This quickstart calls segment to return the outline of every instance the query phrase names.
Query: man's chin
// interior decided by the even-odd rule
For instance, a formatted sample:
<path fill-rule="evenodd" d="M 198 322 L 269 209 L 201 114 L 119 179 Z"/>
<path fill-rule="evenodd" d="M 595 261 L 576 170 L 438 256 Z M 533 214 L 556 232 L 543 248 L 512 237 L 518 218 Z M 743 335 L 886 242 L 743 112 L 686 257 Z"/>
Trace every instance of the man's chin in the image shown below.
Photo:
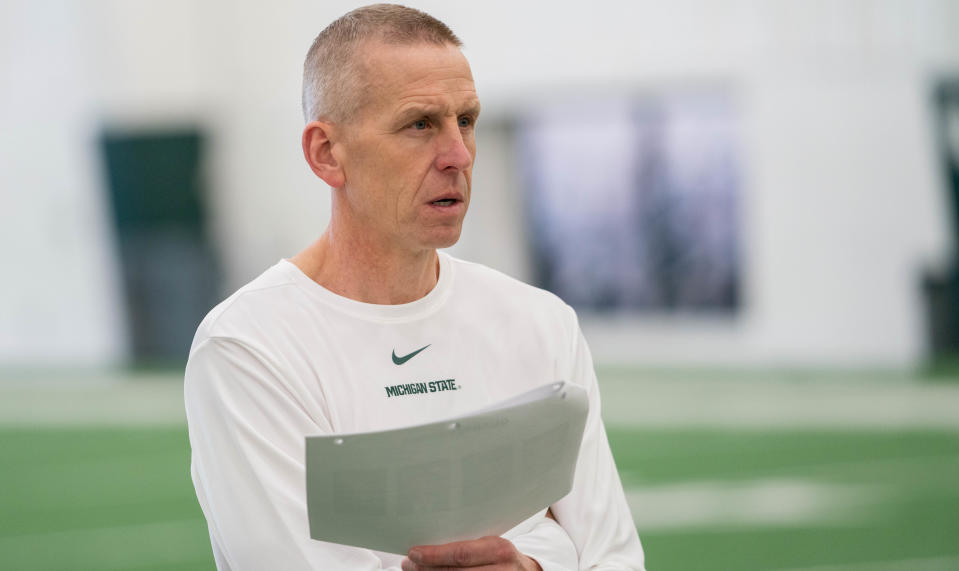
<path fill-rule="evenodd" d="M 455 230 L 450 228 L 448 232 L 439 232 L 432 236 L 428 242 L 428 248 L 437 249 L 449 248 L 457 243 L 461 234 L 461 228 L 456 228 Z"/>

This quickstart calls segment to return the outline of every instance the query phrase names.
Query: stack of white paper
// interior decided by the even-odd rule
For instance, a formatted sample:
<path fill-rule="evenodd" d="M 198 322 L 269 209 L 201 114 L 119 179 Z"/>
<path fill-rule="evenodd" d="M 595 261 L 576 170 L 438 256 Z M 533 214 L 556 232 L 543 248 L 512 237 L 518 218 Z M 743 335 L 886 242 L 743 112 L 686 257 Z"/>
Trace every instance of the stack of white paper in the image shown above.
<path fill-rule="evenodd" d="M 462 417 L 395 430 L 354 434 L 310 436 L 306 439 L 307 497 L 310 533 L 314 539 L 403 554 L 415 545 L 436 544 L 502 534 L 570 492 L 588 408 L 586 393 L 581 387 L 558 381 Z"/>

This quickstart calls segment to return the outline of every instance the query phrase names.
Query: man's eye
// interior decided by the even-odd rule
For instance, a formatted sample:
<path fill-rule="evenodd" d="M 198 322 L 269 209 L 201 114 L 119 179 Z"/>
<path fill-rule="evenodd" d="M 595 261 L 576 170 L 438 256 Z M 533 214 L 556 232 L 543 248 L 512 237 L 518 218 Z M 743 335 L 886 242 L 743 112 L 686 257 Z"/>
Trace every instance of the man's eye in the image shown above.
<path fill-rule="evenodd" d="M 459 127 L 464 128 L 469 127 L 473 125 L 473 121 L 472 117 L 466 116 L 461 116 L 458 121 Z"/>
<path fill-rule="evenodd" d="M 412 122 L 411 127 L 416 130 L 425 130 L 429 125 L 428 121 L 424 119 Z"/>

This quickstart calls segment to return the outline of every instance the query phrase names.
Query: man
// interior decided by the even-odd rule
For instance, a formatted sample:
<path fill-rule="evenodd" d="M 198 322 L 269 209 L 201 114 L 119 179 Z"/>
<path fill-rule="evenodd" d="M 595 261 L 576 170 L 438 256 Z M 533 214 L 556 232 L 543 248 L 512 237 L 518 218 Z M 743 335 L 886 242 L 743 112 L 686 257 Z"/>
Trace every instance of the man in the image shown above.
<path fill-rule="evenodd" d="M 469 202 L 479 102 L 460 42 L 444 24 L 421 12 L 399 6 L 379 5 L 357 9 L 334 22 L 316 38 L 305 63 L 303 153 L 312 171 L 332 188 L 332 216 L 325 233 L 301 253 L 274 266 L 214 309 L 199 327 L 187 365 L 185 393 L 193 457 L 192 472 L 198 498 L 207 520 L 219 569 L 420 569 L 480 567 L 486 569 L 643 569 L 643 555 L 599 416 L 599 396 L 591 360 L 573 311 L 554 296 L 493 271 L 436 252 L 457 242 Z M 502 536 L 442 545 L 414 547 L 405 557 L 309 539 L 305 497 L 304 442 L 305 435 L 390 429 L 470 411 L 557 379 L 578 383 L 588 391 L 590 408 L 572 493 Z M 430 380 L 437 391 L 414 390 Z"/>

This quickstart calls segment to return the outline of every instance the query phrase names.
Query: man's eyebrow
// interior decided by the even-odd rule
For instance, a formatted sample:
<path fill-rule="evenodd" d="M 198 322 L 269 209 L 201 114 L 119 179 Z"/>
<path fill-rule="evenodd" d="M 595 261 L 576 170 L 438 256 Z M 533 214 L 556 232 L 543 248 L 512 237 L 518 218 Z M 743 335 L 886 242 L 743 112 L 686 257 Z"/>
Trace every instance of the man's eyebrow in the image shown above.
<path fill-rule="evenodd" d="M 400 110 L 396 116 L 396 121 L 401 122 L 410 121 L 422 117 L 432 117 L 443 114 L 450 108 L 445 105 L 426 103 L 415 103 L 407 106 Z M 479 100 L 474 100 L 466 103 L 458 110 L 457 115 L 469 114 L 468 115 L 478 116 L 480 112 L 480 104 Z"/>
<path fill-rule="evenodd" d="M 429 117 L 437 115 L 445 109 L 441 105 L 417 103 L 406 106 L 399 111 L 396 116 L 396 121 L 403 122 L 423 117 Z"/>
<path fill-rule="evenodd" d="M 468 114 L 474 116 L 474 117 L 479 116 L 481 109 L 481 105 L 478 99 L 470 102 L 464 106 L 459 114 Z"/>

